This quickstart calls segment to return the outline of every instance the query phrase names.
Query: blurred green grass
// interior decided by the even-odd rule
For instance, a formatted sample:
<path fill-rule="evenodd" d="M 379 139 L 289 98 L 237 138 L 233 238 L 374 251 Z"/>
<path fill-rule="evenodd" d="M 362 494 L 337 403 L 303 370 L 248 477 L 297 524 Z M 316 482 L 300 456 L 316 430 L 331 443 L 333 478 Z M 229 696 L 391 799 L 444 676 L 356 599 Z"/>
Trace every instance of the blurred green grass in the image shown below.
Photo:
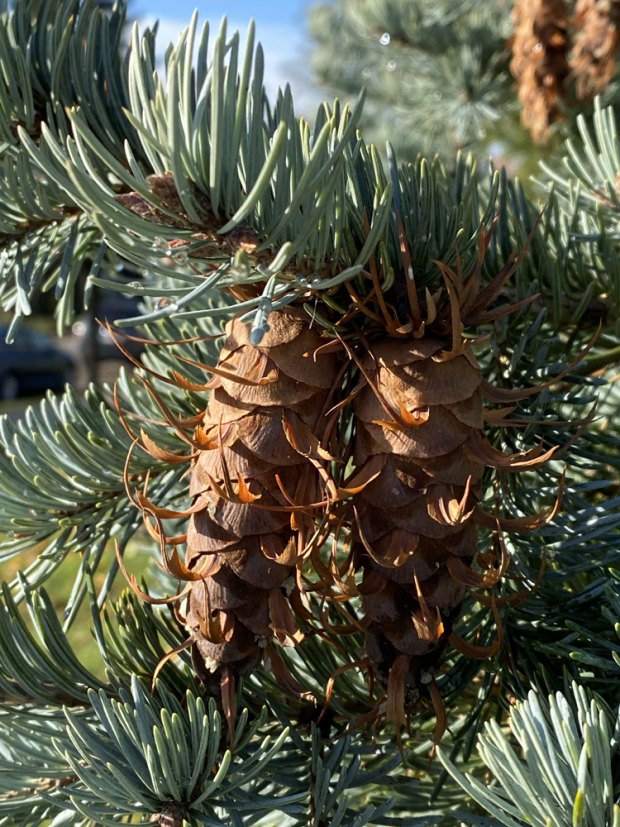
<path fill-rule="evenodd" d="M 104 678 L 104 664 L 92 630 L 92 610 L 86 597 L 67 632 L 67 638 L 84 667 L 100 678 Z M 81 564 L 81 556 L 77 553 L 70 553 L 43 585 L 62 623 L 64 613 L 73 585 Z M 127 569 L 139 579 L 148 572 L 153 562 L 145 552 L 144 544 L 138 539 L 127 546 L 124 557 Z M 10 582 L 18 572 L 22 571 L 35 561 L 46 544 L 37 544 L 31 549 L 16 556 L 0 565 L 0 578 L 6 582 Z M 113 543 L 109 543 L 106 549 L 99 567 L 93 578 L 96 588 L 101 586 L 115 558 Z M 129 587 L 123 575 L 119 572 L 110 591 L 108 601 L 114 601 L 120 596 L 123 590 Z M 22 605 L 21 610 L 29 628 L 33 629 L 27 608 Z M 3 540 L 0 536 L 0 547 Z"/>

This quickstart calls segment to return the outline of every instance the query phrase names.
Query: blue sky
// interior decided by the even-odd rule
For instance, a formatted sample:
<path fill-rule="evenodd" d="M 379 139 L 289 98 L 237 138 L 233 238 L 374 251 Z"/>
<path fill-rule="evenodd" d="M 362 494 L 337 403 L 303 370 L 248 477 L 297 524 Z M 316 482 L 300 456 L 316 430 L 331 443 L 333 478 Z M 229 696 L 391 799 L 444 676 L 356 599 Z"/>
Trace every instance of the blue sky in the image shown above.
<path fill-rule="evenodd" d="M 173 17 L 188 20 L 195 8 L 199 10 L 201 17 L 219 20 L 224 15 L 245 22 L 253 16 L 259 23 L 280 23 L 284 22 L 294 24 L 303 18 L 307 5 L 307 0 L 251 0 L 173 0 L 132 0 L 131 5 L 132 14 L 149 15 L 168 18 Z"/>
<path fill-rule="evenodd" d="M 251 18 L 256 22 L 257 39 L 261 42 L 265 53 L 265 84 L 270 95 L 274 95 L 277 88 L 290 81 L 297 111 L 310 116 L 323 96 L 313 87 L 311 70 L 309 65 L 310 51 L 306 20 L 307 10 L 314 0 L 206 0 L 129 0 L 129 12 L 131 17 L 146 25 L 151 25 L 156 18 L 160 20 L 158 44 L 161 54 L 169 41 L 176 41 L 179 32 L 186 26 L 195 8 L 199 11 L 199 23 L 208 19 L 216 31 L 223 16 L 227 15 L 229 31 L 239 29 L 242 37 Z"/>

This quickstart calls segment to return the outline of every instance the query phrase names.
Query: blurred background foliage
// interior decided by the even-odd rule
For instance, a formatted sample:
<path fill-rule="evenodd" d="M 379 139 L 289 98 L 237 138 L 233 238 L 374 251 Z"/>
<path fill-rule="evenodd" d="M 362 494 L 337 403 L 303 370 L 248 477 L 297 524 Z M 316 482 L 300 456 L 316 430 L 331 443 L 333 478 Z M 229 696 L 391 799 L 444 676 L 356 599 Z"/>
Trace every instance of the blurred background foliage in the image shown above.
<path fill-rule="evenodd" d="M 362 127 L 366 136 L 380 147 L 389 139 L 402 160 L 414 160 L 419 152 L 429 158 L 438 152 L 449 166 L 458 149 L 472 150 L 481 161 L 491 157 L 526 179 L 537 170 L 537 161 L 561 154 L 563 141 L 575 132 L 577 115 L 591 115 L 593 95 L 599 94 L 604 105 L 617 104 L 619 91 L 615 55 L 617 46 L 618 3 L 597 0 L 538 0 L 531 2 L 488 0 L 338 0 L 312 6 L 309 16 L 310 30 L 315 46 L 311 59 L 319 84 L 330 92 L 350 99 L 363 87 L 368 91 Z"/>

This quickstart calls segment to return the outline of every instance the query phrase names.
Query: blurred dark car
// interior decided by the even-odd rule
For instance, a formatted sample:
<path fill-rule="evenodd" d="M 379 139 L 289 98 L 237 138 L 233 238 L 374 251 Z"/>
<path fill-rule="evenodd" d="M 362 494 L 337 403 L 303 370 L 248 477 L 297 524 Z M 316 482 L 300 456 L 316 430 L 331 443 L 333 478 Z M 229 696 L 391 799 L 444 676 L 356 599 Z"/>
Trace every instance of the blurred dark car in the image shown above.
<path fill-rule="evenodd" d="M 53 338 L 22 324 L 15 335 L 14 342 L 10 345 L 5 342 L 8 330 L 8 325 L 0 325 L 0 400 L 14 399 L 20 397 L 40 395 L 48 389 L 57 392 L 62 391 L 66 383 L 73 381 L 75 365 L 70 355 L 61 350 Z"/>
<path fill-rule="evenodd" d="M 72 332 L 76 339 L 80 356 L 86 362 L 124 359 L 125 357 L 104 325 L 107 320 L 114 328 L 114 321 L 141 315 L 139 298 L 118 293 L 101 292 L 95 294 L 89 310 L 81 314 L 72 326 Z M 132 356 L 138 356 L 145 347 L 139 342 L 133 342 L 122 334 L 139 337 L 145 335 L 133 327 L 114 330 L 119 342 Z"/>

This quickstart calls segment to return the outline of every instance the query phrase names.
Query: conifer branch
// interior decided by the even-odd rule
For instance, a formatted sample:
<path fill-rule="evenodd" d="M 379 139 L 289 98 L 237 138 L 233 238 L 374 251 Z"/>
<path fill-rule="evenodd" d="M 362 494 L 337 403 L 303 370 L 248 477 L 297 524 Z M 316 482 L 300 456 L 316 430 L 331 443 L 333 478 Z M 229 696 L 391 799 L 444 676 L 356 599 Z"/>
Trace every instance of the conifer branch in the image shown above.
<path fill-rule="evenodd" d="M 597 105 L 594 129 L 569 146 L 565 173 L 545 171 L 545 206 L 533 203 L 504 170 L 481 173 L 473 159 L 459 156 L 449 169 L 436 159 L 400 165 L 391 149 L 387 161 L 357 133 L 362 105 L 322 104 L 312 125 L 295 115 L 290 89 L 269 102 L 263 89 L 263 57 L 251 27 L 245 54 L 225 24 L 215 38 L 194 19 L 166 55 L 165 79 L 155 68 L 154 34 L 134 29 L 127 53 L 121 53 L 122 5 L 106 17 L 88 0 L 21 0 L 0 5 L 0 157 L 0 302 L 20 321 L 39 292 L 54 288 L 59 329 L 67 326 L 92 289 L 127 291 L 143 301 L 138 323 L 150 339 L 138 374 L 121 376 L 115 394 L 107 387 L 46 399 L 17 422 L 0 418 L 0 535 L 3 561 L 39 546 L 36 562 L 3 587 L 0 617 L 0 827 L 132 823 L 266 825 L 494 825 L 525 820 L 533 789 L 564 822 L 597 808 L 617 827 L 613 789 L 586 777 L 593 755 L 605 780 L 611 751 L 603 703 L 617 706 L 619 592 L 614 557 L 620 526 L 620 439 L 610 423 L 620 401 L 609 361 L 616 348 L 618 153 L 613 114 Z M 377 390 L 382 362 L 367 362 L 387 328 L 418 374 L 430 373 L 427 407 L 449 405 L 432 382 L 451 357 L 508 404 L 479 401 L 450 420 L 453 429 L 486 439 L 474 506 L 487 513 L 474 545 L 440 545 L 463 514 L 473 482 L 437 484 L 435 446 L 428 438 L 424 482 L 396 487 L 417 502 L 420 523 L 431 524 L 427 548 L 453 567 L 440 573 L 454 605 L 437 622 L 420 590 L 406 596 L 428 636 L 446 621 L 444 666 L 431 674 L 441 652 L 428 649 L 419 685 L 390 679 L 390 663 L 369 682 L 368 628 L 374 623 L 352 557 L 354 526 L 341 509 L 361 426 L 355 422 L 361 392 Z M 370 21 L 377 51 L 398 50 L 435 44 L 447 98 L 467 91 L 455 112 L 457 144 L 497 114 L 486 87 L 504 90 L 505 69 L 488 3 L 468 2 L 446 17 L 444 5 L 366 0 L 347 6 L 345 40 Z M 273 320 L 294 303 L 290 317 L 321 351 L 339 354 L 334 388 L 309 387 L 308 408 L 321 396 L 333 415 L 325 443 L 278 428 L 291 411 L 274 404 L 268 425 L 283 445 L 267 475 L 244 440 L 228 463 L 240 418 L 248 430 L 277 379 L 298 389 L 307 354 L 284 360 Z M 313 572 L 294 566 L 260 606 L 247 603 L 258 580 L 294 551 L 260 528 L 253 536 L 261 569 L 252 573 L 238 523 L 201 530 L 193 515 L 209 520 L 217 508 L 243 515 L 260 497 L 273 496 L 284 536 L 318 501 L 325 514 L 311 549 Z M 523 770 L 521 791 L 502 770 L 519 762 L 500 730 L 510 697 L 526 698 L 532 686 L 558 693 L 568 675 L 601 695 L 590 707 L 576 689 L 574 714 L 557 694 L 546 708 L 530 694 L 512 715 L 518 739 L 549 756 L 542 778 Z M 140 542 L 143 513 L 164 567 L 112 603 L 111 590 L 118 566 L 109 541 L 118 543 L 119 558 Z M 198 637 L 221 657 L 232 620 L 247 627 L 251 647 L 271 650 L 247 675 L 196 653 Z M 282 454 L 323 473 L 327 495 L 295 503 L 277 465 Z M 62 625 L 41 584 L 78 553 L 81 559 Z M 83 666 L 67 635 L 85 605 L 106 677 Z M 142 601 L 177 594 L 181 577 L 201 585 L 204 606 L 156 606 Z M 364 724 L 396 706 L 400 691 L 411 714 L 411 736 L 401 734 L 398 714 L 371 739 Z M 185 470 L 217 444 L 223 480 L 197 476 L 188 492 Z M 415 117 L 436 124 L 432 92 L 431 79 L 420 70 Z M 561 737 L 574 753 L 587 739 L 596 749 L 571 768 L 557 757 Z M 493 820 L 463 810 L 461 787 L 495 809 Z M 461 772 L 481 773 L 483 761 L 502 782 L 494 790 L 463 780 Z M 448 724 L 442 756 L 453 780 L 427 759 L 442 726 Z M 147 273 L 129 284 L 106 272 L 119 259 Z M 196 558 L 179 558 L 191 499 Z M 296 608 L 302 619 L 293 631 L 282 606 L 301 581 Z M 409 432 L 424 425 L 419 403 L 399 412 Z M 219 389 L 218 404 L 235 410 L 230 422 L 204 414 Z M 249 331 L 237 321 L 220 356 L 221 321 L 234 317 L 252 324 Z M 521 456 L 522 471 L 492 466 L 500 453 Z M 503 519 L 534 528 L 525 536 L 496 530 Z M 428 338 L 422 319 L 439 342 L 429 357 L 415 349 Z M 421 471 L 397 460 L 394 474 L 412 478 Z M 277 634 L 302 641 L 292 649 L 274 647 Z M 499 721 L 484 728 L 479 759 L 471 753 L 484 720 Z M 222 578 L 210 581 L 204 563 L 220 565 Z M 571 793 L 557 806 L 553 790 L 563 783 Z M 557 709 L 572 728 L 570 744 L 562 734 Z M 460 652 L 494 656 L 475 663 Z M 466 593 L 457 577 L 477 584 Z"/>
<path fill-rule="evenodd" d="M 558 692 L 544 700 L 534 691 L 530 692 L 527 699 L 513 708 L 509 727 L 520 748 L 521 756 L 517 755 L 504 732 L 496 722 L 488 723 L 478 740 L 478 748 L 486 765 L 498 781 L 496 787 L 486 786 L 473 777 L 461 775 L 440 748 L 439 757 L 448 772 L 472 798 L 506 827 L 515 827 L 527 823 L 542 827 L 551 822 L 566 824 L 606 825 L 613 827 L 620 823 L 620 806 L 616 803 L 617 791 L 614 787 L 612 761 L 617 749 L 617 722 L 605 707 L 594 699 L 590 700 L 581 686 L 572 684 L 572 697 Z"/>

